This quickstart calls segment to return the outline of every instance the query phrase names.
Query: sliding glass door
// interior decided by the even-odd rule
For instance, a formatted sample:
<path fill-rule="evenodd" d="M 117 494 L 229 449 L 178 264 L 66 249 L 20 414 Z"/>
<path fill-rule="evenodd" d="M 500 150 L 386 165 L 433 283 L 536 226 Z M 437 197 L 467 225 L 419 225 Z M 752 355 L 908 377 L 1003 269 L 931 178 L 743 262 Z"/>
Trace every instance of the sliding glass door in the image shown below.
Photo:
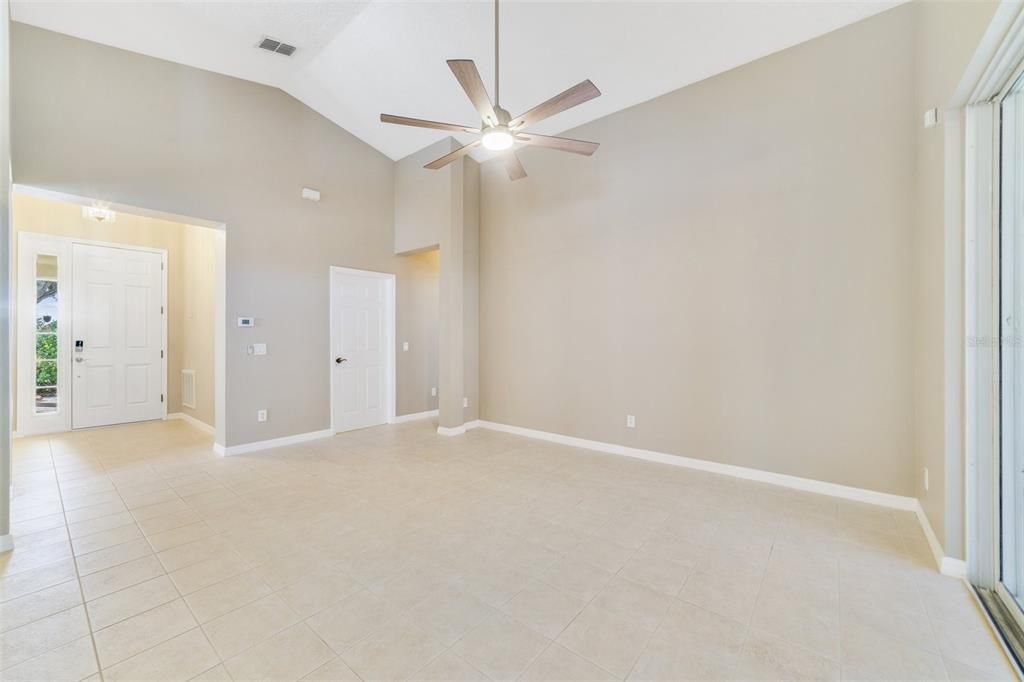
<path fill-rule="evenodd" d="M 998 580 L 995 591 L 1011 617 L 1019 623 L 1024 623 L 1022 607 L 1024 600 L 1024 86 L 1019 78 L 1000 100 L 999 221 L 999 393 L 998 522 Z"/>

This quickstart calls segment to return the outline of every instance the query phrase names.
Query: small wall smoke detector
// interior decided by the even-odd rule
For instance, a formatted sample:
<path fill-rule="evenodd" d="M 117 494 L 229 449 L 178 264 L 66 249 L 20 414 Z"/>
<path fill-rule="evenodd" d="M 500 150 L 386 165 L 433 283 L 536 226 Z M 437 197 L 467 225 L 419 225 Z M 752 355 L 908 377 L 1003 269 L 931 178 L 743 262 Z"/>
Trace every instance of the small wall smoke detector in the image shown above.
<path fill-rule="evenodd" d="M 295 46 L 282 42 L 268 36 L 263 36 L 257 46 L 261 49 L 291 57 L 296 50 Z"/>

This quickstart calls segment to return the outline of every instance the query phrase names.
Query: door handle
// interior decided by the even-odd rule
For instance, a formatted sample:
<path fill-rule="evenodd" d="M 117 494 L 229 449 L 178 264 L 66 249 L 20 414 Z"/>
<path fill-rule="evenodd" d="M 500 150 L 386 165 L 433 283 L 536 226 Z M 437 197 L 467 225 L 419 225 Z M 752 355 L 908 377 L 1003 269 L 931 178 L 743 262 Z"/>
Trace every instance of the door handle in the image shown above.
<path fill-rule="evenodd" d="M 76 363 L 81 363 L 85 361 L 85 358 L 81 356 L 76 356 L 74 359 Z"/>
<path fill-rule="evenodd" d="M 347 361 L 347 358 L 337 357 L 335 360 L 336 364 L 341 364 Z"/>

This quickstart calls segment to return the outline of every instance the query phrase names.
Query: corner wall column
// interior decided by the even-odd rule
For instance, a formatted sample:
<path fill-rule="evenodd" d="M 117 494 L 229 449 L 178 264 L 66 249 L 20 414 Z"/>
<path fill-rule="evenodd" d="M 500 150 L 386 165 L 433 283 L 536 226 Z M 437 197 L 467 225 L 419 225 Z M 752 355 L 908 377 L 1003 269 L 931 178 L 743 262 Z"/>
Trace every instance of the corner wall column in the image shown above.
<path fill-rule="evenodd" d="M 451 165 L 451 216 L 447 225 L 443 226 L 440 236 L 439 311 L 439 422 L 438 433 L 445 435 L 457 435 L 464 432 L 463 398 L 465 394 L 464 385 L 464 251 L 463 188 L 464 161 L 460 160 Z"/>

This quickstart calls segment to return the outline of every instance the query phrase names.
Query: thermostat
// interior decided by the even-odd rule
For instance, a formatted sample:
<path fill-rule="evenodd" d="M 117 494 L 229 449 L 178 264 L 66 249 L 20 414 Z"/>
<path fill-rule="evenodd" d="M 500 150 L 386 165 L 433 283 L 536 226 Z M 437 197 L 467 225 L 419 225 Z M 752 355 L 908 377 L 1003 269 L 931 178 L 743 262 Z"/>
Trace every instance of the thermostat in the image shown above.
<path fill-rule="evenodd" d="M 238 317 L 237 320 L 238 327 L 254 327 L 254 318 L 250 317 Z"/>

